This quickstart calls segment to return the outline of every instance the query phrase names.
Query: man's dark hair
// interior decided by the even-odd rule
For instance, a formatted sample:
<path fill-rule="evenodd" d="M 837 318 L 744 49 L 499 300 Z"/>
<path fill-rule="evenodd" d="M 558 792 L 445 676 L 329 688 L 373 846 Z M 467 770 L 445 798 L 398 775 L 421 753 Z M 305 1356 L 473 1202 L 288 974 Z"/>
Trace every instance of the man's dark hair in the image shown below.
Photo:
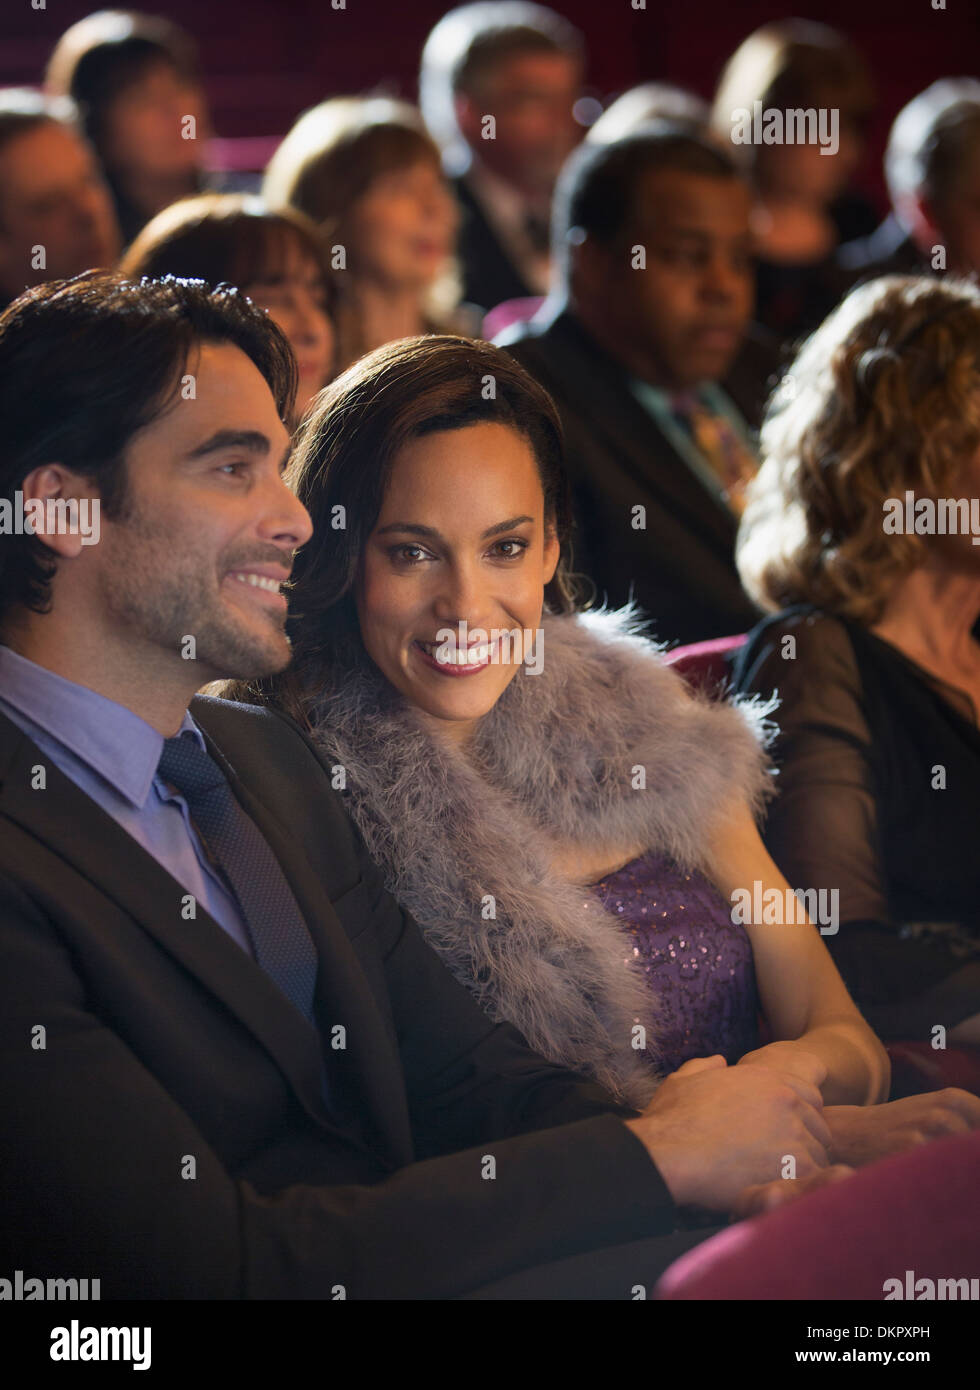
<path fill-rule="evenodd" d="M 460 92 L 475 93 L 490 72 L 512 58 L 529 54 L 563 54 L 581 61 L 585 55 L 582 34 L 561 14 L 528 0 L 478 0 L 447 12 L 432 29 L 424 45 L 419 82 L 419 104 L 430 132 L 443 149 L 450 150 L 460 138 L 453 108 L 453 97 Z"/>
<path fill-rule="evenodd" d="M 125 451 L 133 436 L 158 416 L 174 397 L 193 347 L 202 342 L 230 343 L 240 348 L 253 362 L 269 386 L 281 418 L 289 419 L 296 388 L 296 367 L 288 341 L 272 320 L 235 289 L 171 277 L 135 283 L 108 272 L 89 272 L 70 280 L 52 281 L 24 293 L 0 315 L 0 499 L 12 503 L 27 476 L 41 465 L 57 462 L 87 478 L 98 488 L 103 516 L 120 516 L 126 505 Z M 57 562 L 37 536 L 0 533 L 0 620 L 15 606 L 45 612 L 50 601 L 50 584 Z"/>
<path fill-rule="evenodd" d="M 674 123 L 659 121 L 650 123 L 622 139 L 607 145 L 579 145 L 565 164 L 555 190 L 552 230 L 556 258 L 567 274 L 569 242 L 589 238 L 609 247 L 626 234 L 633 218 L 639 184 L 649 174 L 662 171 L 675 171 L 729 179 L 742 177 L 734 160 L 711 140 Z"/>
<path fill-rule="evenodd" d="M 892 126 L 885 155 L 885 175 L 893 205 L 900 205 L 906 195 L 922 194 L 942 208 L 957 189 L 960 180 L 980 147 L 980 81 L 974 78 L 937 80 L 910 101 L 899 113 Z"/>

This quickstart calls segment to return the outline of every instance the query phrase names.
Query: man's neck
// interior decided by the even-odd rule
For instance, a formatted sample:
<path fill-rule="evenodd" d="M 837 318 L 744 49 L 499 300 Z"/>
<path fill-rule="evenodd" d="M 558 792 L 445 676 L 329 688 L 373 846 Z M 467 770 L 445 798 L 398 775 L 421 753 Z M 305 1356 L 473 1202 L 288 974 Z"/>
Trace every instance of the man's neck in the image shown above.
<path fill-rule="evenodd" d="M 635 378 L 658 389 L 669 392 L 691 390 L 696 383 L 680 380 L 667 370 L 662 360 L 646 351 L 639 345 L 609 326 L 600 315 L 591 313 L 578 302 L 570 299 L 567 306 L 569 312 L 579 325 L 602 351 Z"/>
<path fill-rule="evenodd" d="M 44 628 L 50 617 L 33 622 L 23 622 L 4 629 L 0 641 L 18 655 L 64 679 L 86 688 L 134 713 L 166 738 L 177 734 L 190 701 L 198 689 L 213 677 L 210 673 L 192 670 L 185 672 L 156 650 L 128 649 L 124 660 L 110 641 L 101 641 L 92 635 L 55 633 Z M 183 665 L 193 669 L 195 663 L 189 661 Z"/>

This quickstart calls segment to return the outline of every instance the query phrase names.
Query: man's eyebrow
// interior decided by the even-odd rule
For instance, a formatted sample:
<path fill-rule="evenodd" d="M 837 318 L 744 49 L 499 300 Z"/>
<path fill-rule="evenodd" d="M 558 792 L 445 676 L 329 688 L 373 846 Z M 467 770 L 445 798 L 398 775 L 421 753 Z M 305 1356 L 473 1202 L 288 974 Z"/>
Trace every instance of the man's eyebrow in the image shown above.
<path fill-rule="evenodd" d="M 389 524 L 377 530 L 375 534 L 379 536 L 395 532 L 399 532 L 412 534 L 435 540 L 443 539 L 440 532 L 435 528 L 415 523 L 399 523 Z M 504 521 L 486 529 L 481 535 L 481 539 L 486 539 L 505 532 L 525 523 L 533 523 L 534 518 L 528 515 L 523 515 Z"/>
<path fill-rule="evenodd" d="M 187 457 L 191 459 L 202 458 L 226 449 L 242 449 L 255 454 L 267 454 L 270 449 L 270 440 L 260 431 L 223 429 L 216 432 L 189 453 Z"/>

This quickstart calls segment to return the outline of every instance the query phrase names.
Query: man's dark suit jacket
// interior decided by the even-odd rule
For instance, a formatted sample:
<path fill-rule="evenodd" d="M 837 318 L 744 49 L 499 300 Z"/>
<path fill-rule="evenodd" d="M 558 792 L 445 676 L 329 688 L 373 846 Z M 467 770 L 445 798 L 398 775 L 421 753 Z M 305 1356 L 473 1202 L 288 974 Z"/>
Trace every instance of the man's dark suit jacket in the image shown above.
<path fill-rule="evenodd" d="M 741 588 L 734 562 L 735 520 L 727 508 L 698 478 L 631 391 L 626 371 L 599 347 L 567 309 L 546 304 L 531 322 L 510 327 L 496 339 L 546 387 L 559 407 L 565 434 L 565 452 L 575 511 L 574 568 L 595 581 L 599 596 L 620 607 L 632 596 L 651 618 L 657 639 L 686 643 L 748 631 L 760 616 Z M 770 349 L 752 344 L 734 372 L 729 392 L 751 423 L 760 408 L 765 378 L 776 357 Z M 645 507 L 646 530 L 633 528 L 633 507 Z"/>
<path fill-rule="evenodd" d="M 513 1028 L 491 1024 L 382 886 L 315 751 L 292 723 L 267 710 L 197 697 L 191 709 L 241 803 L 267 837 L 304 913 L 320 957 L 316 1002 L 332 1104 L 328 1114 L 320 1095 L 320 1039 L 266 975 L 204 911 L 185 921 L 183 887 L 0 715 L 0 1097 L 3 1131 L 0 1189 L 0 1269 L 32 1277 L 101 1278 L 103 1298 L 303 1298 L 362 1297 L 454 1297 L 526 1267 L 674 1229 L 675 1208 L 655 1166 L 605 1091 L 533 1054 Z"/>
<path fill-rule="evenodd" d="M 864 282 L 889 274 L 932 274 L 931 267 L 893 212 L 870 235 L 847 242 L 838 249 L 836 258 L 838 264 L 848 278 L 849 286 Z"/>
<path fill-rule="evenodd" d="M 506 300 L 533 296 L 536 292 L 527 282 L 499 241 L 481 206 L 463 177 L 454 181 L 452 186 L 460 208 L 460 223 L 457 242 L 457 254 L 461 268 L 463 301 L 479 306 L 485 313 Z"/>

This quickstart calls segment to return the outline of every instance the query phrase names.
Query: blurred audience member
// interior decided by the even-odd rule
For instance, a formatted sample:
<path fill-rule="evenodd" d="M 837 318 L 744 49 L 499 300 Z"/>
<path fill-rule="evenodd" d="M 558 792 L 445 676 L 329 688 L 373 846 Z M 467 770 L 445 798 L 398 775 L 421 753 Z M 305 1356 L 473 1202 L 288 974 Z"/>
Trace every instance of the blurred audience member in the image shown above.
<path fill-rule="evenodd" d="M 454 202 L 441 168 L 439 152 L 413 106 L 386 98 L 333 98 L 306 112 L 296 123 L 270 161 L 262 189 L 270 208 L 297 208 L 318 227 L 337 281 L 338 295 L 335 310 L 339 368 L 391 340 L 452 326 L 459 291 L 452 259 L 457 217 Z"/>
<path fill-rule="evenodd" d="M 89 144 L 78 134 L 71 102 L 48 99 L 33 91 L 12 89 L 0 92 L 0 307 L 4 307 L 26 288 L 49 280 L 70 277 L 87 270 L 110 267 L 120 251 L 119 233 L 110 194 Z"/>
<path fill-rule="evenodd" d="M 730 139 L 735 154 L 745 159 L 757 196 L 753 219 L 757 256 L 757 317 L 785 341 L 815 327 L 836 304 L 847 285 L 833 262 L 838 243 L 871 232 L 878 220 L 871 205 L 849 188 L 864 151 L 866 124 L 874 103 L 871 77 L 863 58 L 845 37 L 827 26 L 801 20 L 784 20 L 763 25 L 740 45 L 723 70 L 714 103 L 713 118 L 717 133 Z"/>
<path fill-rule="evenodd" d="M 460 241 L 464 299 L 487 310 L 504 301 L 547 293 L 550 270 L 550 203 L 555 181 L 565 159 L 582 133 L 573 114 L 583 72 L 583 45 L 580 33 L 556 12 L 521 0 L 463 5 L 444 16 L 430 33 L 423 54 L 419 88 L 422 110 L 432 134 L 443 148 L 446 171 L 451 175 L 462 210 Z"/>
<path fill-rule="evenodd" d="M 893 123 L 885 155 L 885 170 L 892 207 L 887 219 L 869 236 L 841 246 L 838 259 L 843 268 L 865 278 L 888 273 L 940 271 L 968 274 L 980 271 L 980 80 L 968 78 L 938 80 L 906 105 Z"/>
<path fill-rule="evenodd" d="M 103 10 L 72 25 L 60 38 L 47 65 L 46 84 L 50 93 L 69 95 L 77 104 L 84 129 L 100 157 L 114 195 L 124 243 L 128 243 L 149 218 L 179 198 L 201 191 L 205 187 L 204 153 L 211 126 L 192 37 L 167 19 L 125 11 Z"/>
<path fill-rule="evenodd" d="M 779 693 L 781 792 L 769 816 L 767 844 L 790 883 L 839 893 L 840 932 L 826 939 L 859 1006 L 880 1035 L 936 1043 L 938 1024 L 945 1030 L 943 1043 L 980 1042 L 980 864 L 975 845 L 980 816 L 980 646 L 972 634 L 980 608 L 980 293 L 966 281 L 888 276 L 854 290 L 802 350 L 783 389 L 775 396 L 760 437 L 763 462 L 739 531 L 738 562 L 745 587 L 765 608 L 781 610 L 756 629 L 741 657 L 741 689 Z"/>
<path fill-rule="evenodd" d="M 649 82 L 630 89 L 615 99 L 590 128 L 586 137 L 589 143 L 609 143 L 620 139 L 653 120 L 664 119 L 676 124 L 687 124 L 702 130 L 710 124 L 711 108 L 702 98 L 675 85 L 661 82 Z"/>
<path fill-rule="evenodd" d="M 334 337 L 331 315 L 335 280 L 325 272 L 321 246 L 314 226 L 301 214 L 288 208 L 273 213 L 255 196 L 235 194 L 204 194 L 175 203 L 152 219 L 129 248 L 119 266 L 120 272 L 133 279 L 170 275 L 207 281 L 212 286 L 225 282 L 241 289 L 280 326 L 289 341 L 297 361 L 298 381 L 294 423 L 302 418 L 316 394 L 332 376 Z"/>
<path fill-rule="evenodd" d="M 755 622 L 758 614 L 741 589 L 733 562 L 734 540 L 743 487 L 756 468 L 754 445 L 746 415 L 758 417 L 773 356 L 746 339 L 752 305 L 749 190 L 731 158 L 707 139 L 662 122 L 612 145 L 584 146 L 573 155 L 557 187 L 555 212 L 556 284 L 554 293 L 531 322 L 509 330 L 498 339 L 549 389 L 562 411 L 578 526 L 574 560 L 615 607 L 634 597 L 652 618 L 656 636 L 683 642 L 734 633 Z M 719 383 L 728 377 L 735 399 Z M 742 349 L 738 377 L 732 370 Z"/>

